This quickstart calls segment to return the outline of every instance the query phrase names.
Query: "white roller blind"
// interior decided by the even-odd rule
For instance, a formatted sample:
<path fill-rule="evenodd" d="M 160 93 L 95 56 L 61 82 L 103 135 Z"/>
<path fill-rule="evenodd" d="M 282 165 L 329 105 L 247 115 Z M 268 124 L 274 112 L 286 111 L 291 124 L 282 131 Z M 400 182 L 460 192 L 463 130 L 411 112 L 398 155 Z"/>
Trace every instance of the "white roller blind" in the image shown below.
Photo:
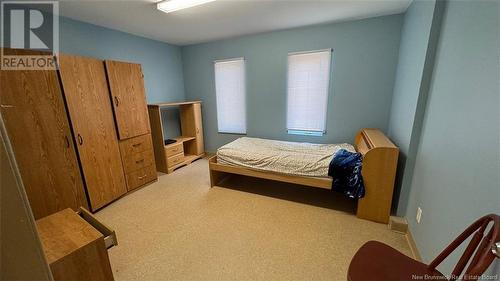
<path fill-rule="evenodd" d="M 287 129 L 289 133 L 312 135 L 321 135 L 325 132 L 327 111 L 330 72 L 331 50 L 327 50 L 304 53 L 289 54 L 288 59 L 288 78 L 287 101 Z"/>
<path fill-rule="evenodd" d="M 221 61 L 217 61 L 214 63 L 215 73 L 216 97 L 217 105 L 217 111 L 218 131 L 224 133 L 233 133 L 246 134 L 246 115 L 245 72 L 245 62 L 243 58 L 236 59 Z"/>

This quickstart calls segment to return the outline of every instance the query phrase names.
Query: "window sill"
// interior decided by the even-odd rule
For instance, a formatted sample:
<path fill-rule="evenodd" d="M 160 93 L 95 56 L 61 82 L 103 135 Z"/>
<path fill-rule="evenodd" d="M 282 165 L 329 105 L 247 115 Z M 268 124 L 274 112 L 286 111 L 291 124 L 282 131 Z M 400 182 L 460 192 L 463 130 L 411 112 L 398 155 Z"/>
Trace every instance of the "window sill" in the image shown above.
<path fill-rule="evenodd" d="M 240 135 L 244 136 L 248 134 L 247 133 L 243 133 L 231 132 L 223 132 L 219 131 L 218 134 L 233 135 Z"/>
<path fill-rule="evenodd" d="M 325 134 L 325 132 L 316 131 L 312 131 L 294 130 L 287 130 L 287 133 L 293 135 L 311 136 L 314 136 L 318 137 L 326 135 Z"/>

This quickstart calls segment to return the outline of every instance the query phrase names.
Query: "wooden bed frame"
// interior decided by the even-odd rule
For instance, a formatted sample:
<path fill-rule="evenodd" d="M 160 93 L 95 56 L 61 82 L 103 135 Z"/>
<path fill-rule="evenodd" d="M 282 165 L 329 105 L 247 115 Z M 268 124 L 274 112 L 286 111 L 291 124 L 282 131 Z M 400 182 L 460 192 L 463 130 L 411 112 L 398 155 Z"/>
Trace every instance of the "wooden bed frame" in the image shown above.
<path fill-rule="evenodd" d="M 390 214 L 399 150 L 380 130 L 376 129 L 365 128 L 360 130 L 355 137 L 354 143 L 356 150 L 363 155 L 363 159 L 362 174 L 366 191 L 364 197 L 358 200 L 357 215 L 360 218 L 383 223 L 388 223 Z M 222 164 L 217 162 L 217 156 L 214 156 L 209 159 L 210 181 L 212 187 L 221 182 L 223 178 L 230 174 L 235 174 L 278 181 L 320 188 L 327 189 L 331 189 L 332 182 L 332 178 L 322 178 L 291 175 L 237 166 Z"/>

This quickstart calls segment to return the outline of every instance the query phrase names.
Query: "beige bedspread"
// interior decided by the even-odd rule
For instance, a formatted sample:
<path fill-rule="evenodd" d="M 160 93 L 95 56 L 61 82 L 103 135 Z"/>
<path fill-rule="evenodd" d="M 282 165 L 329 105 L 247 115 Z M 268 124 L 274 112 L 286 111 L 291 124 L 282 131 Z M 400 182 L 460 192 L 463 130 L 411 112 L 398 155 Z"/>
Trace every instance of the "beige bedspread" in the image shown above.
<path fill-rule="evenodd" d="M 262 170 L 295 175 L 318 177 L 328 177 L 328 170 L 329 164 L 335 152 L 342 148 L 350 151 L 355 152 L 354 146 L 346 143 L 340 144 L 320 144 L 304 143 L 280 141 L 256 138 L 242 137 L 219 148 L 217 152 L 217 159 L 218 163 L 240 166 Z"/>

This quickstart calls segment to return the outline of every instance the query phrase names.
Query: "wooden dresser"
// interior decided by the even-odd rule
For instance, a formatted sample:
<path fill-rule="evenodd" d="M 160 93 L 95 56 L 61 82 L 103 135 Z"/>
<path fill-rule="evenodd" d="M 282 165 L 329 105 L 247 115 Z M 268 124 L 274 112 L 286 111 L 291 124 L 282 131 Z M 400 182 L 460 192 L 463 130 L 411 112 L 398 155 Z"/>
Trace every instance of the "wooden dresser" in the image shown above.
<path fill-rule="evenodd" d="M 55 281 L 64 280 L 83 281 L 93 280 L 97 281 L 114 280 L 112 271 L 107 251 L 107 248 L 117 244 L 115 233 L 96 219 L 89 213 L 83 209 L 78 213 L 68 208 L 36 221 L 36 225 L 45 255 Z"/>
<path fill-rule="evenodd" d="M 152 143 L 151 134 L 147 134 L 121 141 L 120 142 L 120 148 L 126 177 L 127 185 L 129 191 L 137 188 L 157 179 L 156 166 L 155 166 Z"/>

